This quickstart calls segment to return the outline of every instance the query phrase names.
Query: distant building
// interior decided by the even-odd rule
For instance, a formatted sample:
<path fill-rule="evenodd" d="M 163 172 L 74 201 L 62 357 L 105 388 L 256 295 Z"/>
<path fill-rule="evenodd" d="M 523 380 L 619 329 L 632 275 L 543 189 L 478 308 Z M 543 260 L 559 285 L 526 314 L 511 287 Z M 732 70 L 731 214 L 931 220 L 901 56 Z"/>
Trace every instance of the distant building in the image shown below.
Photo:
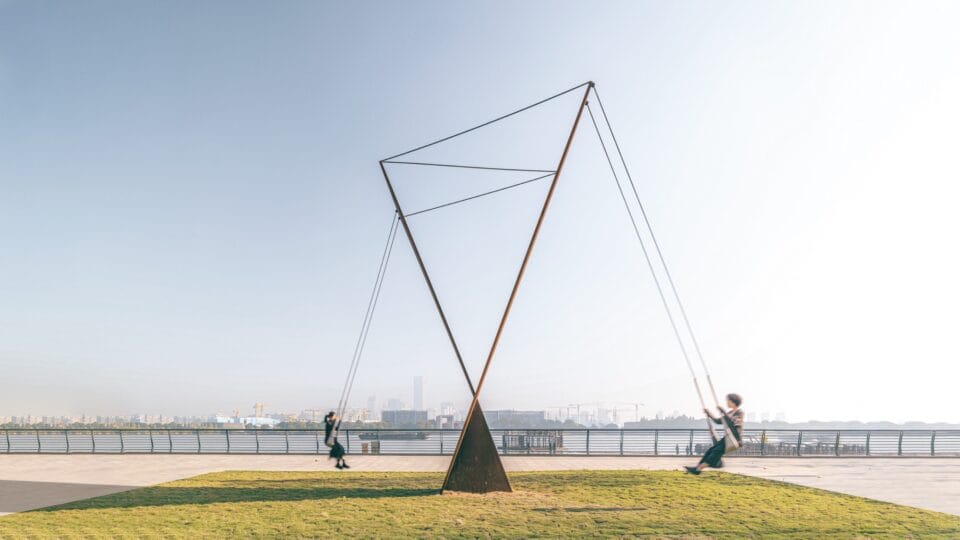
<path fill-rule="evenodd" d="M 259 427 L 271 427 L 281 422 L 277 419 L 264 417 L 244 417 L 238 418 L 234 417 L 216 416 L 213 421 L 218 424 L 252 425 Z"/>
<path fill-rule="evenodd" d="M 428 412 L 424 410 L 382 410 L 381 415 L 382 421 L 392 427 L 416 427 L 421 424 L 426 423 L 428 419 Z"/>
<path fill-rule="evenodd" d="M 405 409 L 405 405 L 400 399 L 394 398 L 390 398 L 387 402 L 386 409 L 391 410 L 400 410 Z"/>
<path fill-rule="evenodd" d="M 516 424 L 517 423 L 539 423 L 545 421 L 545 411 L 529 411 L 507 410 L 489 410 L 483 412 L 488 424 L 496 422 Z"/>
<path fill-rule="evenodd" d="M 375 394 L 368 397 L 367 404 L 367 409 L 369 413 L 369 420 L 376 420 L 377 416 L 376 398 Z"/>
<path fill-rule="evenodd" d="M 463 420 L 458 420 L 452 415 L 437 415 L 436 418 L 436 427 L 443 429 L 459 429 L 463 427 Z"/>
<path fill-rule="evenodd" d="M 449 415 L 458 416 L 459 412 L 455 407 L 454 403 L 450 402 L 441 402 L 440 407 L 440 415 Z"/>
<path fill-rule="evenodd" d="M 413 406 L 414 410 L 423 410 L 423 377 L 421 376 L 414 377 Z"/>

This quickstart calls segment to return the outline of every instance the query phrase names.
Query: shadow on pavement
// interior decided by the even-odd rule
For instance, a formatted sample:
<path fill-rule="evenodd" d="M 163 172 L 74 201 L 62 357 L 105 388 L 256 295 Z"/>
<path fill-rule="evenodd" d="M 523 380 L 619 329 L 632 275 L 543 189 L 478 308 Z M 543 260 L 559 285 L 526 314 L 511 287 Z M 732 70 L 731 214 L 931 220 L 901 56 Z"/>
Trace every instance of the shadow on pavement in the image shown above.
<path fill-rule="evenodd" d="M 0 480 L 0 514 L 6 513 L 19 512 L 86 499 L 136 489 L 137 486 L 69 483 L 9 480 Z"/>

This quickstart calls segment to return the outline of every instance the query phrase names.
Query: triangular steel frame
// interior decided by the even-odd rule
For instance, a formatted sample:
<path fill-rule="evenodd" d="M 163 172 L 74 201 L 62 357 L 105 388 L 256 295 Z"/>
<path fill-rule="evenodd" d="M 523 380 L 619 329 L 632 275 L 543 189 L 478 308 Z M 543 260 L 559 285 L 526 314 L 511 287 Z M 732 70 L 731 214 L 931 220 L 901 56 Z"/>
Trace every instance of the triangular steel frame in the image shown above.
<path fill-rule="evenodd" d="M 381 170 L 401 224 L 406 235 L 472 395 L 472 399 L 465 422 L 443 483 L 442 491 L 455 491 L 481 493 L 500 491 L 507 492 L 512 490 L 493 440 L 479 404 L 479 396 L 514 302 L 556 187 L 575 134 L 594 84 L 591 80 L 571 90 L 586 86 L 571 129 L 545 198 L 537 221 L 476 387 L 473 384 L 439 299 L 398 199 L 385 165 L 390 160 L 490 124 L 490 122 L 379 162 Z M 544 102 L 545 100 L 500 118 L 496 121 Z"/>

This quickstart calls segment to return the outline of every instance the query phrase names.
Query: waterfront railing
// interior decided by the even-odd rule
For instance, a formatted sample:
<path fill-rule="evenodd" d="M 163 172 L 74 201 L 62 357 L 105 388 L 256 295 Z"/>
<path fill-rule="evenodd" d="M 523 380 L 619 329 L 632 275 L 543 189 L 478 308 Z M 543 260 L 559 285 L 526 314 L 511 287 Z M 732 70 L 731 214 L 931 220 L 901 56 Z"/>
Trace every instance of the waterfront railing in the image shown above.
<path fill-rule="evenodd" d="M 0 430 L 0 454 L 299 454 L 314 455 L 327 453 L 323 429 L 218 429 L 214 428 L 124 429 L 34 429 L 13 428 Z M 960 430 L 744 430 L 744 443 L 737 455 L 756 457 L 960 457 Z M 501 455 L 680 456 L 700 456 L 712 443 L 707 429 L 652 429 L 495 429 L 490 432 Z M 453 429 L 351 429 L 341 430 L 340 440 L 349 454 L 394 455 L 449 455 L 454 451 L 460 431 Z"/>

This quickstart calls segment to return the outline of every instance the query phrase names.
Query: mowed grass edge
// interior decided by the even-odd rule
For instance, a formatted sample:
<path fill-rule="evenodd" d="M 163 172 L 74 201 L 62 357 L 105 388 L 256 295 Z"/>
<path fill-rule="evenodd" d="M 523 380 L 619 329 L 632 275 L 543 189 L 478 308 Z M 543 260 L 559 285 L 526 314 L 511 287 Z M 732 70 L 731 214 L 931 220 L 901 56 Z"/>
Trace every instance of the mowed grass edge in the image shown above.
<path fill-rule="evenodd" d="M 914 537 L 960 537 L 960 517 L 788 484 L 721 472 L 695 477 L 672 471 L 560 471 L 511 473 L 514 492 L 482 495 L 437 493 L 443 475 L 432 473 L 310 472 L 242 472 L 215 473 L 0 518 L 0 538 L 144 537 L 327 537 L 333 535 L 392 538 L 405 537 L 628 537 L 633 536 L 738 538 L 743 537 Z"/>

